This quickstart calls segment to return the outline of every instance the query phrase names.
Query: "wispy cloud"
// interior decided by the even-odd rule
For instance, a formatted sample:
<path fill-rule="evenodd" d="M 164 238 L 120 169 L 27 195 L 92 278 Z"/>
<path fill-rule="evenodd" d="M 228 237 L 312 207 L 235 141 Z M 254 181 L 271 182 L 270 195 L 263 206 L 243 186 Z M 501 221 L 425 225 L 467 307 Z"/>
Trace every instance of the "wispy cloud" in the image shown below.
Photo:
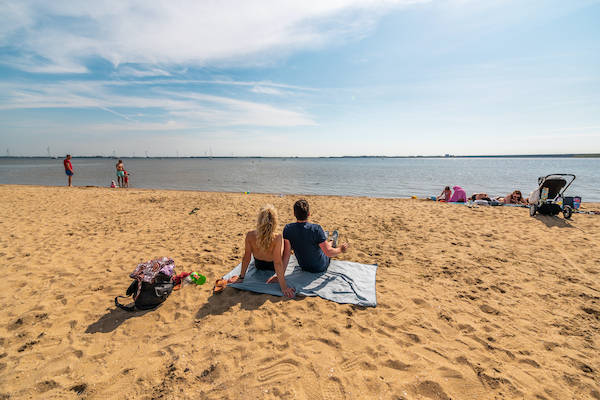
<path fill-rule="evenodd" d="M 333 41 L 359 37 L 372 28 L 378 16 L 390 8 L 422 1 L 412 0 L 280 1 L 276 0 L 248 1 L 227 0 L 216 2 L 188 0 L 173 2 L 166 0 L 147 1 L 139 0 L 119 0 L 96 2 L 22 0 L 18 2 L 0 2 L 0 46 L 10 46 L 21 58 L 2 61 L 15 67 L 34 72 L 86 72 L 86 59 L 97 56 L 117 66 L 124 63 L 203 66 L 211 63 L 231 61 L 260 64 L 268 61 L 258 55 L 267 53 L 284 55 L 296 49 L 319 47 Z M 151 70 L 139 70 L 135 76 L 148 76 Z"/>
<path fill-rule="evenodd" d="M 245 81 L 235 80 L 215 79 L 211 80 L 205 79 L 178 79 L 174 78 L 166 79 L 159 79 L 145 80 L 120 80 L 96 81 L 107 85 L 114 86 L 142 85 L 147 86 L 152 85 L 156 86 L 163 85 L 184 85 L 199 84 L 219 86 L 247 87 L 251 87 L 254 89 L 255 87 L 281 89 L 292 91 L 317 92 L 322 90 L 321 88 L 317 88 L 280 83 L 269 81 Z"/>
<path fill-rule="evenodd" d="M 121 76 L 127 77 L 129 76 L 137 78 L 156 77 L 166 77 L 171 76 L 171 73 L 163 69 L 155 67 L 147 67 L 145 68 L 141 67 L 136 68 L 131 66 L 125 66 L 118 69 L 118 75 Z"/>
<path fill-rule="evenodd" d="M 125 119 L 122 123 L 126 129 L 142 127 L 148 118 L 160 119 L 161 123 L 155 124 L 153 129 L 173 130 L 176 125 L 180 130 L 186 127 L 215 127 L 232 126 L 277 127 L 311 126 L 316 124 L 312 117 L 301 110 L 292 110 L 273 105 L 192 91 L 175 91 L 171 89 L 151 87 L 145 89 L 143 96 L 113 91 L 109 82 L 67 81 L 55 83 L 39 83 L 34 86 L 16 83 L 0 83 L 0 89 L 3 93 L 0 110 L 64 108 L 75 109 L 101 109 Z M 138 116 L 142 110 L 149 111 L 146 118 Z M 170 120 L 180 125 L 167 124 Z"/>
<path fill-rule="evenodd" d="M 279 96 L 285 94 L 282 90 L 274 88 L 275 87 L 263 86 L 258 85 L 251 88 L 251 92 L 259 94 L 275 95 Z"/>
<path fill-rule="evenodd" d="M 190 92 L 184 93 L 164 92 L 164 94 L 172 98 L 182 98 L 193 103 L 195 108 L 184 110 L 172 110 L 171 114 L 201 121 L 209 120 L 220 126 L 255 126 L 288 127 L 317 125 L 308 115 L 298 111 L 281 109 L 267 104 L 245 101 L 229 98 Z"/>

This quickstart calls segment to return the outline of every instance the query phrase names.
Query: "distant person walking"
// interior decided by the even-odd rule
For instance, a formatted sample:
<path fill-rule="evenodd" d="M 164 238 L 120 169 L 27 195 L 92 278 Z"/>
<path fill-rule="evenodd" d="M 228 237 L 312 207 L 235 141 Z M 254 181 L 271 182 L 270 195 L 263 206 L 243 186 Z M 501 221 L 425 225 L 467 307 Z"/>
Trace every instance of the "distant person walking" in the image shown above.
<path fill-rule="evenodd" d="M 63 161 L 64 166 L 65 170 L 65 174 L 67 175 L 68 179 L 68 186 L 71 187 L 72 185 L 72 177 L 74 173 L 71 161 L 71 155 L 67 154 L 65 159 Z"/>
<path fill-rule="evenodd" d="M 125 172 L 123 162 L 122 160 L 118 160 L 118 162 L 116 165 L 116 171 L 118 186 L 122 188 L 125 186 L 125 182 L 124 178 L 125 176 Z"/>

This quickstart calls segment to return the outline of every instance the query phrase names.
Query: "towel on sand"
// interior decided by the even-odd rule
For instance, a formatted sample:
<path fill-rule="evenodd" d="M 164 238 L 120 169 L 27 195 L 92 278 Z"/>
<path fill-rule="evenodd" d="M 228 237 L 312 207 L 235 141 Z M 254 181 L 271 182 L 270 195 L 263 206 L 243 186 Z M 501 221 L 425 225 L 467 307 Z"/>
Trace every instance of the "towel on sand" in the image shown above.
<path fill-rule="evenodd" d="M 297 295 L 316 296 L 342 304 L 346 303 L 364 306 L 376 307 L 376 292 L 375 283 L 377 264 L 363 264 L 352 262 L 332 259 L 327 271 L 320 273 L 312 273 L 302 270 L 298 265 L 296 258 L 292 255 L 288 264 L 285 275 L 287 285 L 295 289 Z M 266 284 L 266 280 L 275 273 L 271 271 L 257 270 L 254 266 L 254 262 L 252 258 L 243 282 L 228 285 L 234 288 L 279 296 L 283 296 L 278 283 Z M 222 278 L 227 279 L 235 275 L 239 275 L 241 271 L 241 263 Z"/>

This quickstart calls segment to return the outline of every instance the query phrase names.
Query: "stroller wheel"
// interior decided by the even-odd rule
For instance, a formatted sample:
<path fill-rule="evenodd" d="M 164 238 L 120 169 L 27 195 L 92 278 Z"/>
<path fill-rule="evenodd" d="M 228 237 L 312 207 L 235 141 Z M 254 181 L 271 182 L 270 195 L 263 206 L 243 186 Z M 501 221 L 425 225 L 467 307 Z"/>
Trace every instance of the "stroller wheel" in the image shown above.
<path fill-rule="evenodd" d="M 537 212 L 537 205 L 533 204 L 529 206 L 530 215 L 531 217 L 535 216 Z"/>
<path fill-rule="evenodd" d="M 565 219 L 570 219 L 572 215 L 573 211 L 571 207 L 569 206 L 565 206 L 563 210 L 563 215 Z"/>

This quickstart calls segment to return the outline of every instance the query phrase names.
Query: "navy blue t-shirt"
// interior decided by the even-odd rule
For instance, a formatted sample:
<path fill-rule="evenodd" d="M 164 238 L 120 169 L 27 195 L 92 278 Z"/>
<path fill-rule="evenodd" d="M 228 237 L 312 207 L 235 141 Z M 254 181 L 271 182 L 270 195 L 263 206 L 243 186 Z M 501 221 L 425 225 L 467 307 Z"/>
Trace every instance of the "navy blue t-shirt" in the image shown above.
<path fill-rule="evenodd" d="M 321 226 L 307 222 L 298 222 L 285 225 L 283 232 L 283 238 L 289 240 L 296 257 L 301 268 L 310 272 L 322 272 L 326 270 L 329 265 L 330 259 L 324 254 L 319 245 L 319 244 L 327 240 L 325 234 Z"/>

